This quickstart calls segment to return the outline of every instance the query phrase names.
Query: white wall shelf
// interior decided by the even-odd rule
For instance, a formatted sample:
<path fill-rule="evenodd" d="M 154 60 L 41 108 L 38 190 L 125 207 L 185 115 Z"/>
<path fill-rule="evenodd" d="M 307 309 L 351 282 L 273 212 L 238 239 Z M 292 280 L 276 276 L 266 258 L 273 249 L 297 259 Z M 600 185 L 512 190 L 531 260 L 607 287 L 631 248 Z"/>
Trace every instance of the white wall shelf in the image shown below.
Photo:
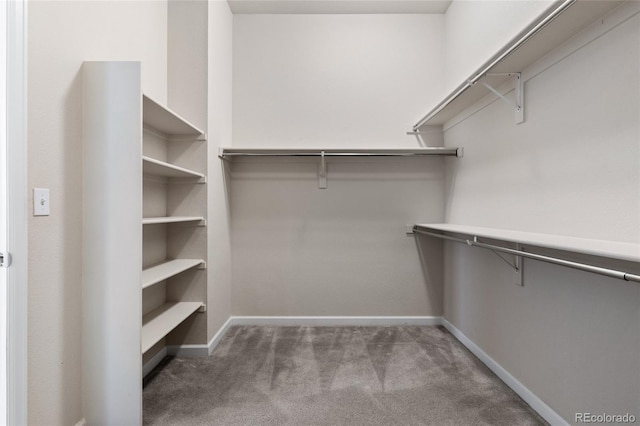
<path fill-rule="evenodd" d="M 143 174 L 168 178 L 189 179 L 197 179 L 199 183 L 205 183 L 206 179 L 204 174 L 165 162 L 145 156 L 142 157 L 143 163 Z"/>
<path fill-rule="evenodd" d="M 150 127 L 173 139 L 191 139 L 204 137 L 204 132 L 174 112 L 147 96 L 143 94 L 143 123 L 145 127 Z"/>
<path fill-rule="evenodd" d="M 180 302 L 176 303 L 167 303 L 162 305 L 158 308 L 143 316 L 141 348 L 143 354 L 150 349 L 169 333 L 200 308 L 203 304 L 199 302 Z"/>
<path fill-rule="evenodd" d="M 142 271 L 142 288 L 144 289 L 188 270 L 205 264 L 202 259 L 174 259 L 148 268 Z"/>
<path fill-rule="evenodd" d="M 434 107 L 420 120 L 413 127 L 414 132 L 426 125 L 442 125 L 491 92 L 483 83 L 489 84 L 493 87 L 500 87 L 510 76 L 498 74 L 516 73 L 521 71 L 541 58 L 553 49 L 563 43 L 595 20 L 622 3 L 622 1 L 587 1 L 565 0 L 561 2 L 556 2 L 536 20 L 521 32 L 509 43 L 487 61 L 465 81 L 461 84 Z"/>
<path fill-rule="evenodd" d="M 143 225 L 164 224 L 178 223 L 189 222 L 201 222 L 201 224 L 205 224 L 205 220 L 204 217 L 198 216 L 170 216 L 168 217 L 149 217 L 142 220 Z"/>

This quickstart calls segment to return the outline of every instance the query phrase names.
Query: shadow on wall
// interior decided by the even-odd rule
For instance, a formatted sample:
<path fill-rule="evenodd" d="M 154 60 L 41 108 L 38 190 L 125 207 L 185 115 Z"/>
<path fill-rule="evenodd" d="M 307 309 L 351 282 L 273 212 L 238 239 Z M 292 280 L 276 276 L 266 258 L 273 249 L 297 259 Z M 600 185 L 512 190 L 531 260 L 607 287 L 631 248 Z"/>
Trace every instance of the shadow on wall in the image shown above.
<path fill-rule="evenodd" d="M 83 104 L 83 88 L 82 69 L 81 64 L 64 99 L 63 139 L 59 142 L 63 153 L 62 176 L 62 187 L 58 200 L 59 204 L 57 213 L 62 221 L 61 235 L 62 247 L 58 254 L 62 259 L 63 270 L 60 308 L 51 307 L 62 315 L 61 322 L 62 331 L 61 336 L 60 375 L 66 384 L 63 388 L 71 391 L 59 393 L 60 402 L 59 407 L 70 407 L 78 403 L 74 390 L 81 388 L 82 377 L 81 373 L 82 369 L 77 367 L 82 364 L 82 279 L 83 259 L 82 255 L 83 233 L 82 229 L 83 217 L 83 143 L 82 126 Z M 52 207 L 52 217 L 56 214 L 55 207 Z M 82 406 L 78 406 L 76 411 L 80 412 Z"/>
<path fill-rule="evenodd" d="M 444 258 L 443 241 L 438 239 L 427 236 L 414 233 L 415 240 L 418 253 L 428 295 L 428 300 L 433 302 L 432 308 L 439 309 L 438 313 L 434 312 L 433 316 L 440 316 L 444 315 L 444 278 L 443 274 L 444 266 Z"/>

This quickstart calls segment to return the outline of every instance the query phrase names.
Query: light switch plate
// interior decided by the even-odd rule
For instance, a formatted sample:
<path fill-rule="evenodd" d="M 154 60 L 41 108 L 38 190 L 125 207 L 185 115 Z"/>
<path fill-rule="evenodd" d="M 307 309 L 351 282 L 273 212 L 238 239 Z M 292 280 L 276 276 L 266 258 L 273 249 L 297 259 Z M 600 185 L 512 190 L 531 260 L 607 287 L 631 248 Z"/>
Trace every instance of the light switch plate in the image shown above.
<path fill-rule="evenodd" d="M 47 188 L 33 188 L 33 216 L 48 216 L 50 213 L 50 190 Z"/>

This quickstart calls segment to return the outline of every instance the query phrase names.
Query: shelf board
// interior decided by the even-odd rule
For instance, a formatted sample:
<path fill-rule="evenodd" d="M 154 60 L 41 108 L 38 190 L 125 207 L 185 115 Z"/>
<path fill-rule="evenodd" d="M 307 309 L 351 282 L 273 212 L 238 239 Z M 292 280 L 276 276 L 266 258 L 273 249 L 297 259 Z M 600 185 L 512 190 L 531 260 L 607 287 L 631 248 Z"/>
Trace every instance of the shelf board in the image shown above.
<path fill-rule="evenodd" d="M 451 224 L 417 224 L 418 228 L 480 237 L 546 248 L 566 251 L 633 262 L 640 262 L 640 244 L 623 242 L 582 238 L 548 234 L 516 231 L 481 227 Z"/>
<path fill-rule="evenodd" d="M 177 303 L 169 303 L 165 304 L 143 316 L 143 320 L 141 346 L 142 354 L 147 351 L 168 334 L 202 306 L 202 302 L 181 302 Z"/>
<path fill-rule="evenodd" d="M 143 289 L 163 281 L 185 271 L 203 264 L 205 263 L 202 259 L 174 259 L 143 270 L 141 280 Z"/>
<path fill-rule="evenodd" d="M 201 173 L 197 172 L 178 166 L 158 160 L 143 155 L 143 173 L 149 175 L 171 178 L 205 179 L 205 175 Z"/>
<path fill-rule="evenodd" d="M 204 132 L 186 120 L 176 113 L 145 95 L 143 95 L 143 124 L 152 128 L 170 137 L 181 138 L 197 138 L 205 134 Z"/>
<path fill-rule="evenodd" d="M 325 156 L 351 156 L 355 157 L 386 156 L 430 156 L 434 155 L 449 156 L 462 156 L 462 151 L 458 148 L 431 147 L 409 148 L 303 148 L 233 148 L 219 148 L 219 155 L 221 158 L 230 157 L 253 156 L 322 156 L 323 151 Z"/>
<path fill-rule="evenodd" d="M 545 17 L 558 7 L 557 3 L 553 6 L 480 67 L 477 71 L 448 95 L 432 109 L 414 127 L 414 131 L 425 125 L 442 125 L 482 98 L 490 92 L 480 82 L 485 81 L 495 87 L 499 87 L 509 77 L 486 77 L 486 73 L 507 73 L 520 72 L 530 66 L 593 22 L 624 2 L 622 1 L 574 1 L 569 0 L 561 3 L 571 4 L 538 31 L 526 38 Z M 499 59 L 505 52 L 510 52 L 503 59 Z"/>
<path fill-rule="evenodd" d="M 168 217 L 153 217 L 143 218 L 142 221 L 143 225 L 161 224 L 165 224 L 187 222 L 193 222 L 197 221 L 200 222 L 204 222 L 204 217 L 198 216 L 172 216 Z"/>

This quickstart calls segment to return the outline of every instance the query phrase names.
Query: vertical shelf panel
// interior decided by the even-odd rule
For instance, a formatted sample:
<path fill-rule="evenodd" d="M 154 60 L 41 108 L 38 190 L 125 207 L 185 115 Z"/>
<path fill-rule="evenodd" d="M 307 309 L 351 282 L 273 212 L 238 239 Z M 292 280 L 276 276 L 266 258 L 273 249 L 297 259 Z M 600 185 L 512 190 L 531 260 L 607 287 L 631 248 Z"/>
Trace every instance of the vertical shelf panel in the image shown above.
<path fill-rule="evenodd" d="M 83 130 L 84 152 L 84 196 L 83 325 L 83 386 L 84 402 L 83 413 L 88 424 L 142 424 L 141 365 L 140 339 L 142 324 L 141 310 L 142 292 L 140 285 L 142 256 L 142 233 L 140 222 L 142 215 L 142 164 L 141 160 L 142 118 L 141 70 L 139 62 L 85 62 L 83 70 L 84 98 Z M 122 236 L 127 236 L 124 250 Z"/>

